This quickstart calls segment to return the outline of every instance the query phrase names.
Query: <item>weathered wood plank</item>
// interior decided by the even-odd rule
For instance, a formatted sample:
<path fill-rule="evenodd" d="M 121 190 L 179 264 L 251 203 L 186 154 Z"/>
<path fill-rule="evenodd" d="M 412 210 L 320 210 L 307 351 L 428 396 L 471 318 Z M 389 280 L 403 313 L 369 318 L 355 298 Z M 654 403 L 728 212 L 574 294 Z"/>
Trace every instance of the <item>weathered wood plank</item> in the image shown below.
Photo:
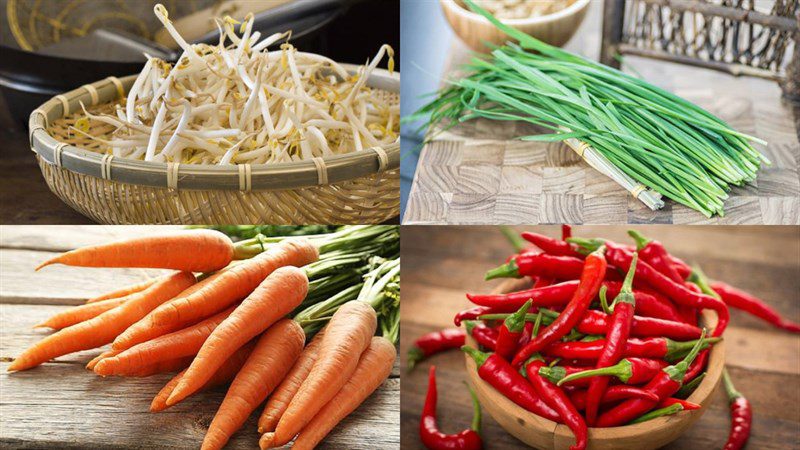
<path fill-rule="evenodd" d="M 119 449 L 162 448 L 197 448 L 225 392 L 222 388 L 196 395 L 163 413 L 153 414 L 148 412 L 150 400 L 172 375 L 166 374 L 145 378 L 97 377 L 82 366 L 100 350 L 76 353 L 28 371 L 9 374 L 5 372 L 12 357 L 48 333 L 42 330 L 31 330 L 31 325 L 64 308 L 59 306 L 39 305 L 13 305 L 1 304 L 0 309 L 0 413 L 3 425 L 0 429 L 0 447 L 10 448 Z M 325 442 L 326 448 L 346 449 L 399 448 L 399 402 L 400 390 L 399 367 L 396 363 L 392 376 L 374 395 L 334 430 Z M 257 418 L 254 413 L 242 431 L 236 434 L 227 448 L 255 448 L 258 437 L 255 424 Z"/>
<path fill-rule="evenodd" d="M 156 269 L 115 269 L 71 267 L 60 265 L 49 266 L 38 272 L 33 271 L 36 266 L 57 254 L 52 252 L 0 248 L 0 267 L 2 267 L 2 283 L 0 283 L 0 303 L 80 304 L 87 298 L 99 295 L 145 279 L 170 272 Z"/>
<path fill-rule="evenodd" d="M 185 228 L 178 226 L 160 226 L 156 229 L 152 226 L 113 226 L 91 225 L 72 226 L 54 225 L 38 225 L 26 226 L 0 225 L 0 247 L 5 248 L 36 250 L 55 252 L 62 252 L 85 246 L 106 243 L 112 240 L 143 236 L 153 233 L 157 229 L 160 233 Z"/>

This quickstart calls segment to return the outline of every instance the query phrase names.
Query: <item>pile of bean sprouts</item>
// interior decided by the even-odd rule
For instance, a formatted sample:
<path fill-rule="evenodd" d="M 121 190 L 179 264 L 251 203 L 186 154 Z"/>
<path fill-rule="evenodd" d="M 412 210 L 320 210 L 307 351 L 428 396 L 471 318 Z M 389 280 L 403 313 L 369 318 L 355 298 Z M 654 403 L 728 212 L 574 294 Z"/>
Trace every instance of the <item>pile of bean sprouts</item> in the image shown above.
<path fill-rule="evenodd" d="M 366 149 L 395 142 L 398 138 L 399 106 L 374 93 L 365 83 L 384 56 L 388 56 L 388 69 L 392 73 L 394 64 L 392 47 L 382 45 L 374 58 L 351 75 L 339 64 L 323 56 L 299 52 L 286 41 L 277 49 L 269 52 L 268 47 L 288 38 L 291 32 L 277 33 L 260 40 L 260 33 L 252 31 L 254 15 L 250 14 L 240 23 L 228 17 L 216 21 L 221 33 L 218 45 L 188 44 L 169 21 L 167 10 L 160 3 L 154 7 L 155 14 L 184 52 L 174 66 L 160 59 L 150 57 L 125 98 L 115 106 L 115 114 L 93 114 L 83 109 L 85 116 L 77 120 L 72 130 L 102 144 L 113 156 L 147 161 L 226 165 L 231 164 L 266 164 L 304 160 Z M 109 124 L 115 128 L 109 139 L 88 134 L 90 120 Z"/>

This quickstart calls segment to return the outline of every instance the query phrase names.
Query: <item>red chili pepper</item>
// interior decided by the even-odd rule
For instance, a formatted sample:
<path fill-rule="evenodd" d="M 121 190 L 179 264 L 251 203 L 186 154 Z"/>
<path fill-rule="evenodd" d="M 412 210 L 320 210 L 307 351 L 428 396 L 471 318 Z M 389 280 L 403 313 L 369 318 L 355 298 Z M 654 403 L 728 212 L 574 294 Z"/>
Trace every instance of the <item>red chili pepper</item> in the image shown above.
<path fill-rule="evenodd" d="M 464 345 L 466 335 L 465 331 L 457 328 L 451 328 L 428 333 L 418 338 L 408 352 L 407 362 L 409 367 L 409 371 L 413 369 L 418 362 L 432 355 L 446 350 L 459 348 Z"/>
<path fill-rule="evenodd" d="M 532 305 L 529 299 L 520 309 L 506 318 L 503 322 L 500 327 L 495 350 L 495 353 L 507 360 L 511 359 L 516 351 L 525 327 L 525 316 Z"/>
<path fill-rule="evenodd" d="M 670 397 L 678 391 L 682 384 L 687 369 L 700 350 L 702 340 L 698 340 L 697 343 L 684 360 L 674 365 L 665 368 L 643 387 L 644 389 L 654 393 L 658 396 L 659 400 L 655 402 L 649 400 L 635 399 L 627 400 L 601 414 L 597 419 L 596 426 L 601 427 L 612 427 L 626 424 L 634 420 L 654 407 L 660 401 Z"/>
<path fill-rule="evenodd" d="M 518 310 L 526 301 L 531 300 L 534 306 L 559 306 L 567 304 L 574 294 L 578 287 L 578 280 L 573 280 L 545 287 L 535 288 L 504 294 L 494 294 L 482 295 L 466 294 L 466 297 L 473 303 L 479 305 L 503 310 L 506 312 L 512 312 Z"/>
<path fill-rule="evenodd" d="M 608 404 L 632 398 L 639 398 L 648 399 L 654 401 L 658 400 L 656 395 L 643 389 L 626 385 L 614 385 L 607 389 L 600 400 L 600 404 Z M 587 390 L 579 390 L 572 393 L 570 396 L 571 401 L 578 410 L 584 410 L 586 406 Z"/>
<path fill-rule="evenodd" d="M 638 254 L 634 253 L 630 268 L 623 283 L 620 293 L 615 299 L 612 306 L 613 311 L 609 319 L 606 334 L 606 343 L 597 361 L 595 368 L 600 369 L 617 364 L 623 357 L 624 350 L 629 336 L 634 315 L 635 305 L 635 298 L 632 291 L 633 279 L 638 258 Z M 587 395 L 587 403 L 585 412 L 587 423 L 594 425 L 600 406 L 600 400 L 609 383 L 610 378 L 606 376 L 596 376 L 591 380 Z M 605 306 L 605 290 L 600 290 L 601 303 Z"/>
<path fill-rule="evenodd" d="M 684 400 L 670 397 L 662 401 L 658 404 L 657 408 L 665 408 L 674 404 L 681 404 L 684 410 L 697 410 L 701 408 L 701 405 L 691 402 Z"/>
<path fill-rule="evenodd" d="M 684 379 L 684 383 L 688 383 L 697 377 L 701 373 L 705 370 L 707 362 L 709 355 L 710 349 L 703 349 L 698 355 L 689 367 L 689 368 Z"/>
<path fill-rule="evenodd" d="M 648 239 L 635 230 L 629 230 L 628 234 L 635 240 L 639 257 L 642 261 L 647 263 L 676 283 L 683 283 L 685 278 L 682 278 L 675 267 L 669 254 L 660 241 Z"/>
<path fill-rule="evenodd" d="M 650 317 L 633 316 L 632 324 L 630 334 L 637 337 L 665 337 L 678 340 L 688 340 L 700 338 L 701 328 L 681 322 L 667 320 Z M 588 310 L 577 326 L 577 330 L 582 333 L 592 335 L 605 334 L 608 328 L 609 316 L 601 311 L 595 310 Z"/>
<path fill-rule="evenodd" d="M 686 341 L 682 342 L 664 338 L 646 338 L 642 339 L 632 338 L 627 341 L 624 353 L 625 357 L 659 358 L 673 361 L 688 352 L 699 340 Z M 550 345 L 543 350 L 546 355 L 565 359 L 590 360 L 597 360 L 605 344 L 605 338 L 589 342 L 558 342 Z M 705 338 L 702 343 L 703 347 L 718 342 L 721 338 Z"/>
<path fill-rule="evenodd" d="M 713 282 L 710 287 L 720 295 L 723 301 L 730 306 L 742 310 L 763 320 L 779 328 L 795 333 L 800 333 L 800 325 L 783 318 L 779 313 L 763 301 L 748 293 L 721 282 Z"/>
<path fill-rule="evenodd" d="M 545 365 L 540 355 L 535 355 L 533 360 L 528 363 L 526 367 L 527 378 L 538 394 L 552 408 L 559 414 L 563 421 L 572 431 L 576 439 L 575 445 L 571 446 L 569 450 L 578 450 L 587 448 L 588 438 L 588 430 L 587 425 L 583 418 L 563 390 L 554 385 L 545 378 L 539 375 L 539 369 Z"/>
<path fill-rule="evenodd" d="M 518 366 L 535 353 L 564 336 L 579 322 L 581 317 L 585 312 L 598 292 L 606 273 L 607 263 L 603 255 L 604 249 L 601 247 L 586 258 L 585 265 L 581 274 L 579 285 L 569 303 L 555 321 L 547 327 L 529 343 L 518 352 L 513 361 L 513 366 Z"/>
<path fill-rule="evenodd" d="M 639 263 L 636 268 L 636 278 L 647 284 L 673 300 L 679 305 L 689 306 L 700 309 L 711 309 L 716 312 L 718 319 L 717 325 L 711 335 L 715 337 L 720 336 L 727 326 L 729 319 L 729 312 L 725 303 L 718 299 L 705 294 L 694 292 L 682 284 L 676 283 L 665 276 L 646 263 Z M 610 263 L 626 270 L 630 267 L 632 255 L 623 249 L 615 246 L 608 246 L 607 256 Z"/>
<path fill-rule="evenodd" d="M 462 350 L 471 356 L 477 364 L 479 376 L 507 398 L 528 411 L 555 422 L 562 423 L 560 416 L 541 399 L 527 380 L 505 360 L 498 355 L 481 352 L 468 346 L 463 346 Z"/>
<path fill-rule="evenodd" d="M 529 232 L 523 232 L 521 235 L 524 239 L 533 244 L 547 254 L 558 256 L 569 256 L 577 258 L 581 257 L 579 253 L 567 242 L 563 240 L 557 240 L 541 234 Z"/>
<path fill-rule="evenodd" d="M 566 224 L 562 224 L 561 227 L 562 236 L 562 240 L 565 241 L 570 238 L 572 237 L 572 229 L 570 225 Z"/>
<path fill-rule="evenodd" d="M 486 280 L 505 277 L 520 278 L 524 276 L 544 276 L 550 278 L 562 280 L 571 280 L 579 277 L 583 269 L 584 261 L 578 258 L 565 256 L 556 256 L 544 254 L 521 254 L 516 256 L 505 264 L 487 272 L 485 276 Z"/>
<path fill-rule="evenodd" d="M 521 347 L 527 344 L 530 340 L 532 336 L 533 326 L 533 322 L 526 322 L 521 336 L 517 347 Z"/>
<path fill-rule="evenodd" d="M 477 318 L 482 315 L 498 312 L 510 312 L 515 310 L 516 308 L 512 309 L 509 311 L 499 310 L 499 311 L 495 308 L 489 307 L 479 306 L 458 312 L 454 318 L 454 323 L 456 326 L 460 326 L 463 321 L 478 319 Z"/>
<path fill-rule="evenodd" d="M 473 337 L 479 345 L 490 350 L 494 351 L 497 344 L 498 331 L 479 322 L 470 320 L 465 322 L 467 333 Z"/>
<path fill-rule="evenodd" d="M 543 277 L 536 277 L 533 284 L 532 288 L 534 289 L 547 287 L 552 285 L 555 281 L 554 279 Z"/>
<path fill-rule="evenodd" d="M 682 318 L 674 304 L 660 294 L 641 288 L 634 289 L 637 306 L 636 312 L 641 316 L 653 317 L 673 321 L 682 322 Z M 611 297 L 615 297 L 621 289 L 622 283 L 613 281 L 606 281 L 604 284 L 608 290 L 607 294 Z"/>
<path fill-rule="evenodd" d="M 483 447 L 480 435 L 480 427 L 481 415 L 480 406 L 474 393 L 470 388 L 474 409 L 474 414 L 471 428 L 456 434 L 443 434 L 438 428 L 436 415 L 437 397 L 437 391 L 435 373 L 435 366 L 431 366 L 429 372 L 429 381 L 428 390 L 421 418 L 419 431 L 422 442 L 428 449 L 435 450 L 479 450 Z"/>
<path fill-rule="evenodd" d="M 628 384 L 642 384 L 651 381 L 662 370 L 668 365 L 665 361 L 658 359 L 630 357 L 622 359 L 617 363 L 606 367 L 586 370 L 582 369 L 576 370 L 561 377 L 556 383 L 560 386 L 566 384 L 574 384 L 581 380 L 591 381 L 592 377 L 603 376 L 616 378 L 623 383 Z"/>
<path fill-rule="evenodd" d="M 690 266 L 685 262 L 679 258 L 674 256 L 670 255 L 670 258 L 674 267 L 684 281 L 689 276 L 692 270 Z"/>
<path fill-rule="evenodd" d="M 738 450 L 744 447 L 750 435 L 752 420 L 752 408 L 750 402 L 739 392 L 735 388 L 726 369 L 723 369 L 723 380 L 725 388 L 729 401 L 731 416 L 731 427 L 728 439 L 723 450 Z"/>

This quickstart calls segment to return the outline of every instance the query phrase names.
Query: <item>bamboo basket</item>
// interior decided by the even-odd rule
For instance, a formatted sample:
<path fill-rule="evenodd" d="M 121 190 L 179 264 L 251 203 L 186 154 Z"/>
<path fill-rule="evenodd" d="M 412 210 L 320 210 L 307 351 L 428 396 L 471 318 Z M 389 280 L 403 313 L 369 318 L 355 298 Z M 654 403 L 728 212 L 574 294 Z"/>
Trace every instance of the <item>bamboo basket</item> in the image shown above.
<path fill-rule="evenodd" d="M 133 75 L 119 79 L 111 77 L 54 97 L 32 112 L 29 120 L 30 144 L 49 188 L 69 206 L 97 222 L 108 224 L 247 224 L 259 223 L 280 224 L 361 224 L 380 223 L 399 215 L 399 140 L 385 147 L 291 163 L 217 166 L 148 162 L 118 158 L 98 152 L 101 144 L 71 132 L 70 128 L 81 115 L 81 102 L 91 111 L 111 110 L 116 100 L 124 96 L 135 80 Z M 400 75 L 376 68 L 367 83 L 375 95 L 383 96 L 393 105 L 399 104 Z M 92 121 L 89 131 L 93 136 L 108 136 L 114 128 Z M 349 73 L 356 73 L 357 66 L 342 64 Z"/>

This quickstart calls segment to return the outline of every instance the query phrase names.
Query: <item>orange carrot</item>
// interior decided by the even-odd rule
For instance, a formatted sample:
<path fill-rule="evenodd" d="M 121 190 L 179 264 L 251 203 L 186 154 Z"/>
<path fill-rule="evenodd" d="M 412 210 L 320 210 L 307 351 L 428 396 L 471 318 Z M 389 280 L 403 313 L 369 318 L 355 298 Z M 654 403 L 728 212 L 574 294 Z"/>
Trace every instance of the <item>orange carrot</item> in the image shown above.
<path fill-rule="evenodd" d="M 86 364 L 86 369 L 90 370 L 94 370 L 94 368 L 99 361 L 105 358 L 109 358 L 119 353 L 113 350 L 109 350 L 104 352 L 103 352 L 91 360 Z"/>
<path fill-rule="evenodd" d="M 113 348 L 122 350 L 136 344 L 179 329 L 218 312 L 233 303 L 246 297 L 277 268 L 285 266 L 303 266 L 318 259 L 318 251 L 315 246 L 305 239 L 298 238 L 282 242 L 254 257 L 227 268 L 202 281 L 203 286 L 188 294 L 183 294 L 174 300 L 154 310 L 146 320 L 127 331 L 114 342 Z"/>
<path fill-rule="evenodd" d="M 310 373 L 291 402 L 277 425 L 274 438 L 274 446 L 287 444 L 317 413 L 324 405 L 334 397 L 354 372 L 361 354 L 369 345 L 377 327 L 376 313 L 369 304 L 358 301 L 350 301 L 339 308 L 328 324 L 320 346 L 318 357 Z"/>
<path fill-rule="evenodd" d="M 13 361 L 7 370 L 15 371 L 28 369 L 57 357 L 78 351 L 95 348 L 109 343 L 126 328 L 140 319 L 157 306 L 169 300 L 196 281 L 194 275 L 189 272 L 179 272 L 163 278 L 145 290 L 137 293 L 124 303 L 91 319 L 63 329 L 43 339 L 25 351 Z"/>
<path fill-rule="evenodd" d="M 112 349 L 119 351 L 125 350 L 133 346 L 186 327 L 164 328 L 156 327 L 152 319 L 152 314 L 149 314 L 142 319 L 128 328 L 116 338 L 112 344 Z M 213 281 L 214 277 L 212 276 L 199 281 L 183 291 L 167 304 L 180 298 L 191 295 Z M 214 275 L 218 274 L 227 269 L 223 269 Z"/>
<path fill-rule="evenodd" d="M 234 248 L 232 242 L 225 234 L 214 230 L 192 229 L 116 241 L 99 245 L 84 247 L 64 253 L 41 264 L 36 270 L 55 263 L 74 266 L 91 267 L 118 267 L 159 268 L 195 272 L 205 272 L 217 270 L 226 266 L 234 257 Z"/>
<path fill-rule="evenodd" d="M 316 447 L 338 423 L 351 413 L 367 399 L 388 377 L 392 370 L 396 356 L 396 351 L 394 345 L 384 337 L 373 337 L 370 345 L 360 358 L 356 369 L 343 387 L 313 418 L 299 434 L 291 447 L 296 450 L 310 450 Z M 269 437 L 265 437 L 263 441 L 269 441 Z"/>
<path fill-rule="evenodd" d="M 256 342 L 255 339 L 238 350 L 229 358 L 225 362 L 204 385 L 198 392 L 201 392 L 226 383 L 233 379 L 242 367 L 255 346 Z M 169 381 L 159 392 L 153 400 L 150 407 L 150 412 L 158 412 L 166 409 L 169 407 L 165 402 L 186 371 L 183 370 Z"/>
<path fill-rule="evenodd" d="M 285 378 L 269 398 L 258 422 L 258 432 L 262 433 L 274 431 L 276 425 L 303 382 L 308 376 L 317 357 L 319 348 L 324 331 L 324 329 L 316 335 L 305 349 Z"/>
<path fill-rule="evenodd" d="M 258 341 L 255 348 L 233 381 L 208 430 L 200 450 L 221 449 L 227 442 L 232 434 L 242 426 L 249 416 L 279 383 L 290 369 L 302 351 L 305 338 L 302 327 L 291 319 L 285 319 L 276 323 L 265 332 Z"/>
<path fill-rule="evenodd" d="M 88 299 L 85 303 L 92 303 L 110 299 L 124 297 L 143 290 L 150 286 L 158 280 L 158 278 L 152 278 L 145 281 L 131 285 L 125 287 L 93 298 Z"/>
<path fill-rule="evenodd" d="M 128 297 L 115 298 L 77 306 L 57 313 L 41 323 L 34 325 L 34 328 L 50 328 L 58 330 L 88 320 L 116 307 L 128 300 Z"/>
<path fill-rule="evenodd" d="M 126 375 L 130 377 L 146 377 L 162 373 L 183 371 L 182 370 L 189 366 L 193 358 L 191 355 L 187 357 L 180 357 L 158 362 L 141 367 L 137 370 Z"/>
<path fill-rule="evenodd" d="M 98 375 L 106 376 L 111 375 L 128 375 L 135 372 L 138 368 L 161 361 L 168 360 L 172 358 L 196 355 L 206 340 L 217 326 L 225 320 L 233 311 L 235 307 L 231 307 L 226 310 L 210 318 L 189 327 L 134 346 L 111 357 L 104 358 L 95 365 L 94 370 Z"/>
<path fill-rule="evenodd" d="M 217 327 L 203 344 L 196 357 L 168 399 L 166 404 L 171 405 L 193 393 L 204 384 L 227 358 L 248 341 L 261 333 L 271 325 L 289 313 L 302 302 L 308 292 L 308 280 L 304 270 L 291 266 L 280 267 L 272 273 Z"/>

